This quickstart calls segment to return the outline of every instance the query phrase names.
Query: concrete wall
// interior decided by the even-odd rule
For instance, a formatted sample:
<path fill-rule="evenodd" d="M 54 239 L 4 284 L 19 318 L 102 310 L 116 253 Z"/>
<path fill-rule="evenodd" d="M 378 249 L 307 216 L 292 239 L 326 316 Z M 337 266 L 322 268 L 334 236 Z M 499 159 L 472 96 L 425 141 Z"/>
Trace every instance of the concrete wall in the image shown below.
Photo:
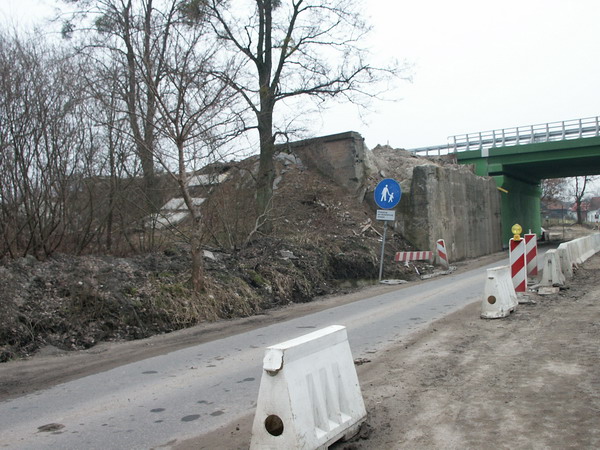
<path fill-rule="evenodd" d="M 423 165 L 414 168 L 410 191 L 404 193 L 398 208 L 396 228 L 420 250 L 434 250 L 436 239 L 445 239 L 450 261 L 455 261 L 484 255 L 502 250 L 501 227 L 501 197 L 493 179 L 476 176 L 467 167 Z"/>
<path fill-rule="evenodd" d="M 349 193 L 362 201 L 367 188 L 367 179 L 370 174 L 377 170 L 365 145 L 363 137 L 357 132 L 348 132 L 295 142 L 279 146 L 280 151 L 289 151 L 295 153 L 301 160 L 304 165 L 310 169 L 316 170 L 347 189 Z"/>

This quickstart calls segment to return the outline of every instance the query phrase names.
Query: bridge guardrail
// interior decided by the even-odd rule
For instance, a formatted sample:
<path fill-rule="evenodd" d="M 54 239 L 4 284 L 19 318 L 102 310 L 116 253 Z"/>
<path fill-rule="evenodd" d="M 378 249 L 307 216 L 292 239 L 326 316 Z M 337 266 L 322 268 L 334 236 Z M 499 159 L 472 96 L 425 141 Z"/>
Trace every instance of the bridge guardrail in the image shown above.
<path fill-rule="evenodd" d="M 440 156 L 463 151 L 480 150 L 485 153 L 491 148 L 512 146 L 537 143 L 594 137 L 600 136 L 600 116 L 540 124 L 480 132 L 452 136 L 448 138 L 448 143 L 444 145 L 433 146 L 417 148 L 408 150 L 421 156 Z"/>

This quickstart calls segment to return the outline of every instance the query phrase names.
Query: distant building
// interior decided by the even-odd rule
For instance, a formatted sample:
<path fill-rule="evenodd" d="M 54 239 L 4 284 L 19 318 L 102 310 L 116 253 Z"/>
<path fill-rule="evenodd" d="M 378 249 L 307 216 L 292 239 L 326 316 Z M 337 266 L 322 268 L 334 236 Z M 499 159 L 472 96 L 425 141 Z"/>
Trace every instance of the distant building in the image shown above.
<path fill-rule="evenodd" d="M 587 210 L 587 214 L 586 221 L 592 223 L 599 223 L 600 221 L 600 208 L 597 209 L 588 211 Z"/>
<path fill-rule="evenodd" d="M 541 207 L 541 214 L 544 219 L 576 219 L 576 211 L 574 214 L 573 209 L 574 205 L 570 202 L 558 200 L 552 200 L 550 201 L 542 200 Z"/>

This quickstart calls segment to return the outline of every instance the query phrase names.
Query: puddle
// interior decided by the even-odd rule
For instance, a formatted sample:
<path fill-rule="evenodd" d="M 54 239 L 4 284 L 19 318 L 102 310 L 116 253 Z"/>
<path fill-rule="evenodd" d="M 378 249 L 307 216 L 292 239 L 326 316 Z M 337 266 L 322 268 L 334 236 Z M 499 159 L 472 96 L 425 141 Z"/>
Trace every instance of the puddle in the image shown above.
<path fill-rule="evenodd" d="M 194 421 L 200 418 L 200 415 L 198 414 L 194 414 L 192 415 L 185 416 L 180 420 L 183 422 L 189 422 Z"/>
<path fill-rule="evenodd" d="M 236 382 L 238 383 L 238 384 L 246 382 L 250 382 L 255 380 L 256 379 L 251 377 L 249 378 L 245 378 L 244 380 Z"/>
<path fill-rule="evenodd" d="M 38 427 L 38 431 L 41 432 L 55 432 L 65 427 L 65 425 L 56 423 L 52 423 L 44 425 Z"/>

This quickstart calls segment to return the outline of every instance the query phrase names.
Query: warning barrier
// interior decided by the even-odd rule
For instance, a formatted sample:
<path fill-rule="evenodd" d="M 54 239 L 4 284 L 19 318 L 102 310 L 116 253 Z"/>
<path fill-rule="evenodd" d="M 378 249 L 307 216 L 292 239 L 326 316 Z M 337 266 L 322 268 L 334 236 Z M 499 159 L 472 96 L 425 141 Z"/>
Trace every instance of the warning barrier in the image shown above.
<path fill-rule="evenodd" d="M 544 262 L 541 280 L 540 281 L 540 286 L 561 286 L 565 284 L 565 277 L 562 272 L 557 250 L 553 249 L 547 251 L 544 256 Z"/>
<path fill-rule="evenodd" d="M 525 242 L 523 239 L 517 240 L 510 238 L 509 255 L 511 272 L 511 276 L 516 293 L 526 292 L 527 284 L 527 275 L 525 257 Z"/>
<path fill-rule="evenodd" d="M 525 248 L 527 268 L 527 278 L 533 278 L 537 277 L 538 273 L 537 248 L 537 234 L 524 234 L 525 244 Z"/>
<path fill-rule="evenodd" d="M 366 412 L 348 341 L 345 327 L 335 325 L 267 348 L 263 362 L 263 370 L 252 431 L 250 449 L 309 449 L 324 448 L 342 438 L 352 437 L 366 418 Z"/>
<path fill-rule="evenodd" d="M 447 269 L 449 268 L 449 261 L 445 243 L 444 239 L 439 239 L 436 243 L 437 247 L 437 251 L 438 263 Z"/>
<path fill-rule="evenodd" d="M 487 275 L 481 307 L 481 317 L 487 319 L 502 318 L 507 316 L 516 309 L 518 302 L 517 296 L 511 278 L 509 266 L 494 267 L 496 268 L 487 269 Z"/>
<path fill-rule="evenodd" d="M 412 252 L 397 252 L 394 259 L 397 262 L 404 262 L 408 263 L 409 261 L 418 260 L 433 260 L 433 251 L 414 251 Z"/>

